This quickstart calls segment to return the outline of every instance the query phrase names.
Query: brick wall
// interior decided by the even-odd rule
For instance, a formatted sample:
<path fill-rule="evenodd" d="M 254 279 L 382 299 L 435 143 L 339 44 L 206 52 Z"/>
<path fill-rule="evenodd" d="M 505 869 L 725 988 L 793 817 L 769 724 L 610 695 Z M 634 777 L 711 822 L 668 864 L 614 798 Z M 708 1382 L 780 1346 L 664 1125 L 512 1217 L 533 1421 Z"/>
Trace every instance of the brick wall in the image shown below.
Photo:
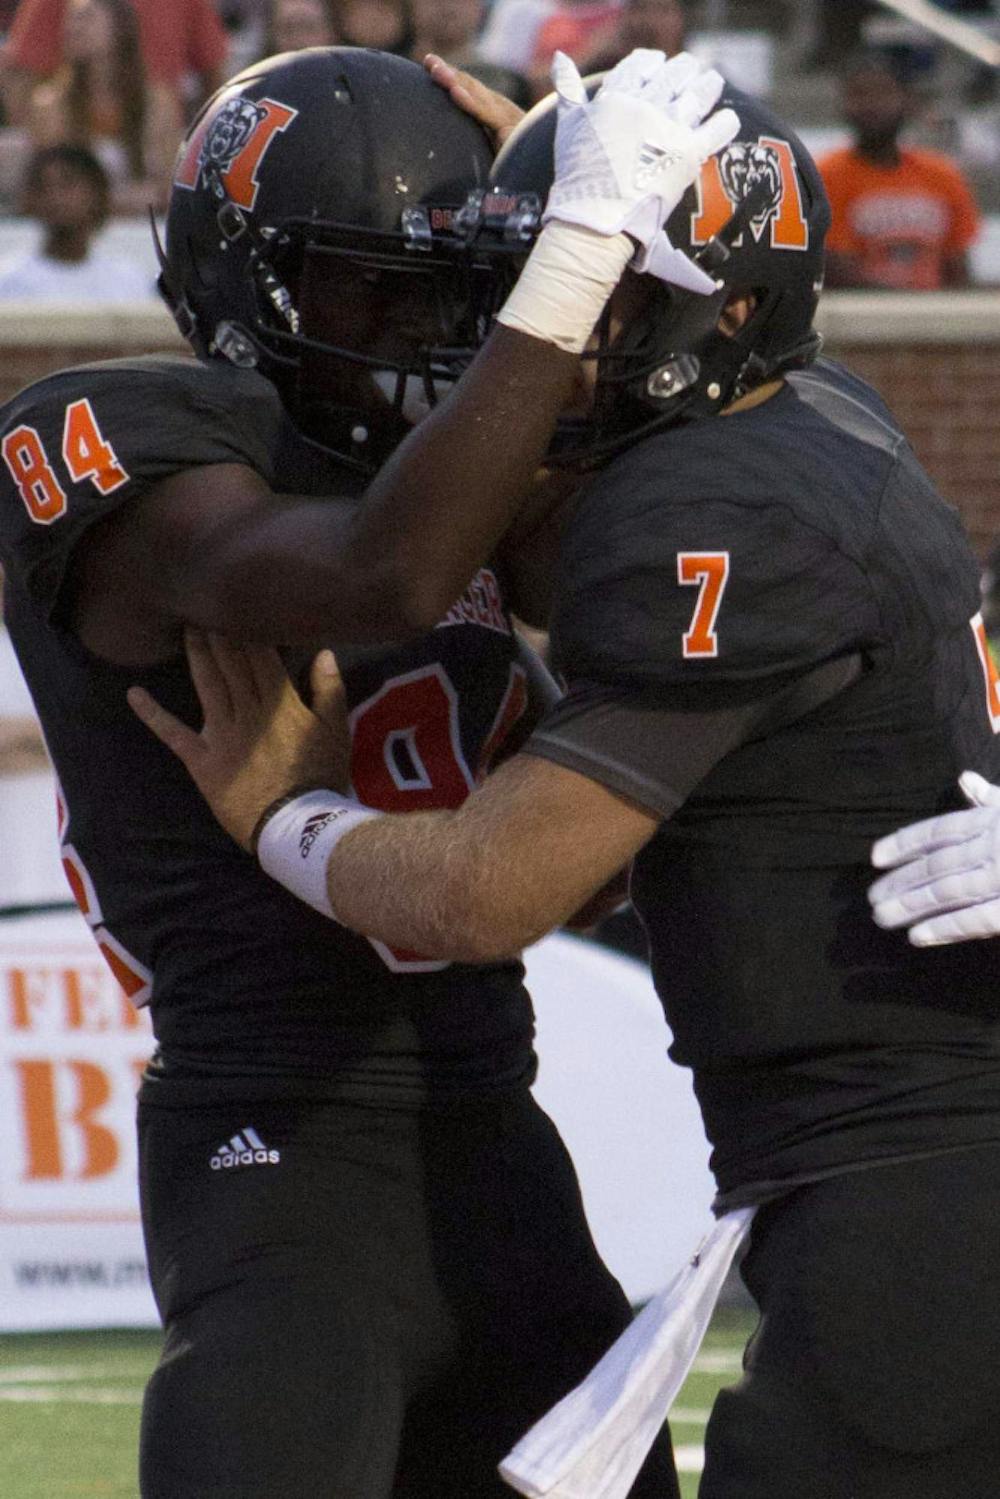
<path fill-rule="evenodd" d="M 982 557 L 1000 538 L 1000 292 L 914 297 L 840 293 L 826 295 L 820 317 L 829 351 L 875 385 L 891 405 L 943 495 L 960 510 Z M 0 403 L 26 383 L 62 366 L 141 352 L 185 350 L 165 312 L 153 307 L 125 313 L 45 313 L 0 309 Z"/>
<path fill-rule="evenodd" d="M 1000 290 L 969 293 L 906 295 L 840 292 L 825 295 L 818 315 L 829 352 L 875 386 L 893 410 L 921 460 L 946 499 L 959 509 L 981 558 L 1000 540 Z"/>
<path fill-rule="evenodd" d="M 0 347 L 0 404 L 7 401 L 24 386 L 54 371 L 68 366 L 137 354 L 138 350 L 127 344 L 117 344 L 85 342 L 61 347 L 34 347 L 30 346 Z M 161 349 L 152 345 L 141 351 L 145 353 L 160 352 L 181 353 L 185 351 L 166 341 Z"/>

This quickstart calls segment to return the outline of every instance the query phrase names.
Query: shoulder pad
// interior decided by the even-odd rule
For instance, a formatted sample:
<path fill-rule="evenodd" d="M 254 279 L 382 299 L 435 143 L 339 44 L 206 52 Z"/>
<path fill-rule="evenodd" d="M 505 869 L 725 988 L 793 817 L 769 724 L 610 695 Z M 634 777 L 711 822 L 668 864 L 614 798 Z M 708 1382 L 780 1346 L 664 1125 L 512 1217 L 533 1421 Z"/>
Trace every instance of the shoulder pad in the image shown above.
<path fill-rule="evenodd" d="M 554 664 L 568 677 L 655 687 L 746 681 L 801 670 L 847 650 L 864 649 L 879 639 L 880 619 L 868 578 L 836 533 L 808 523 L 789 504 L 754 493 L 748 479 L 740 488 L 712 457 L 719 420 L 707 421 L 632 450 L 589 485 L 570 521 L 563 547 L 551 630 Z"/>
<path fill-rule="evenodd" d="M 0 562 L 48 609 L 54 603 L 71 549 L 89 526 L 171 474 L 193 467 L 221 463 L 246 464 L 271 481 L 271 463 L 283 411 L 275 388 L 257 374 L 219 362 L 208 364 L 172 355 L 106 361 L 60 371 L 23 390 L 0 413 Z"/>

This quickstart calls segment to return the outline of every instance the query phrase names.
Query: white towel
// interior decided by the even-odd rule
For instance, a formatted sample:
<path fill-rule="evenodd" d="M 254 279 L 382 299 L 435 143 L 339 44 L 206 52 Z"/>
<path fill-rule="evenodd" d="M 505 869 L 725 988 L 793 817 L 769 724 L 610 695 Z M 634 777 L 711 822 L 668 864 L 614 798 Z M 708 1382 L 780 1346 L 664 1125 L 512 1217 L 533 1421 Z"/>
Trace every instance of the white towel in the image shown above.
<path fill-rule="evenodd" d="M 625 1499 L 695 1359 L 732 1260 L 748 1233 L 755 1209 L 742 1207 L 721 1217 L 688 1263 L 664 1290 L 648 1303 L 581 1384 L 535 1424 L 500 1464 L 501 1477 L 512 1487 L 530 1499 Z"/>

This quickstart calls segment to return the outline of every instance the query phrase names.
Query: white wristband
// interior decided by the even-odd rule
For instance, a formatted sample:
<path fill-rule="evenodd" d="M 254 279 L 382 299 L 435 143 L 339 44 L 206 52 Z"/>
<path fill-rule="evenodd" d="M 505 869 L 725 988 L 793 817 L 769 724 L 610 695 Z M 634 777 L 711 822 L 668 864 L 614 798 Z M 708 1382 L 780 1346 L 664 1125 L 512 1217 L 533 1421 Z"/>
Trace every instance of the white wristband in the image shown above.
<path fill-rule="evenodd" d="M 603 235 L 578 225 L 552 220 L 544 225 L 515 286 L 496 319 L 504 325 L 574 353 L 582 353 L 609 298 L 635 251 L 634 241 L 626 234 Z"/>
<path fill-rule="evenodd" d="M 329 856 L 342 837 L 362 822 L 375 818 L 380 814 L 332 791 L 319 790 L 306 793 L 283 805 L 265 823 L 258 838 L 257 855 L 262 869 L 299 899 L 331 919 L 337 919 L 327 892 L 327 864 Z"/>

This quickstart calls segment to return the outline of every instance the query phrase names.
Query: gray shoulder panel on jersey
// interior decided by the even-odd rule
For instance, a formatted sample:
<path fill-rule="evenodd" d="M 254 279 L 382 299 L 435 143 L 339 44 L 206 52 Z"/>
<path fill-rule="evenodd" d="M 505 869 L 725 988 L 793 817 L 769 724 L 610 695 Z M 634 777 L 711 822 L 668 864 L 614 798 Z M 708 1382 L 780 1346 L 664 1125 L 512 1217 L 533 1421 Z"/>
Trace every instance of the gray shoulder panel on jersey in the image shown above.
<path fill-rule="evenodd" d="M 845 390 L 824 379 L 821 374 L 808 370 L 790 372 L 785 378 L 800 400 L 847 435 L 859 441 L 893 455 L 907 441 L 898 428 Z"/>
<path fill-rule="evenodd" d="M 668 690 L 642 691 L 596 683 L 577 683 L 548 712 L 525 746 L 525 751 L 575 771 L 664 818 L 670 817 L 721 759 L 751 737 L 760 737 L 798 722 L 853 685 L 863 673 L 862 657 L 854 653 L 823 664 L 790 680 L 759 684 L 759 696 L 723 703 L 715 693 L 702 693 L 703 706 L 697 707 L 699 694 L 676 694 Z"/>

